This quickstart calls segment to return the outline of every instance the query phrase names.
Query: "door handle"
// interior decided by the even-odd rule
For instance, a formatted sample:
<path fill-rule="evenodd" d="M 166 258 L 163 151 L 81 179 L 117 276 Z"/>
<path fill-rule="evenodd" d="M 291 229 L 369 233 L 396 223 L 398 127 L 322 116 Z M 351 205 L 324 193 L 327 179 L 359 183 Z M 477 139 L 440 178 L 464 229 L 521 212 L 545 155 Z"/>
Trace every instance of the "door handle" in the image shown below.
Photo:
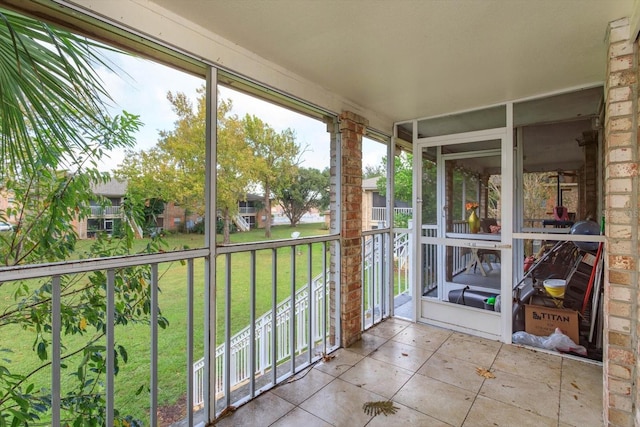
<path fill-rule="evenodd" d="M 508 244 L 490 243 L 486 243 L 472 242 L 474 243 L 470 243 L 466 246 L 474 248 L 497 249 L 510 249 L 512 245 Z"/>

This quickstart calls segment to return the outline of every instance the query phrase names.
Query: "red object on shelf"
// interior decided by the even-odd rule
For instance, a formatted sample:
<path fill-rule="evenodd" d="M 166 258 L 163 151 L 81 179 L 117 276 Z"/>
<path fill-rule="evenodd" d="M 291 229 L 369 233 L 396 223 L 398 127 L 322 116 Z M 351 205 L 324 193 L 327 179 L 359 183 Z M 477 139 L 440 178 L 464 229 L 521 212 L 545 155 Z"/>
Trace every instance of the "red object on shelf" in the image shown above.
<path fill-rule="evenodd" d="M 553 212 L 555 221 L 569 221 L 568 210 L 566 207 L 562 206 L 555 206 Z"/>
<path fill-rule="evenodd" d="M 595 279 L 597 267 L 599 263 L 602 251 L 603 246 L 603 242 L 599 242 L 598 248 L 595 260 L 593 265 L 591 274 L 586 291 L 581 312 L 583 314 L 585 313 L 588 303 L 593 287 Z"/>
<path fill-rule="evenodd" d="M 535 262 L 535 257 L 531 256 L 525 258 L 524 265 L 524 271 L 525 273 L 528 272 L 528 271 Z"/>

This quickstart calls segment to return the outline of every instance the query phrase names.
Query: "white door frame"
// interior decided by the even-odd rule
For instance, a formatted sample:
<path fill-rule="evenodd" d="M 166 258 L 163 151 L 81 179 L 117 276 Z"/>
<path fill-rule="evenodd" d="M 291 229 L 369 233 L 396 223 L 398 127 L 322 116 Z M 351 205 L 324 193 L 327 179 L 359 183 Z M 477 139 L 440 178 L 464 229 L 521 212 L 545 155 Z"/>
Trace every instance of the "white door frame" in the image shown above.
<path fill-rule="evenodd" d="M 513 273 L 512 243 L 513 223 L 513 138 L 511 130 L 511 120 L 507 120 L 508 127 L 426 138 L 415 138 L 414 143 L 414 165 L 413 187 L 415 191 L 414 204 L 414 264 L 414 293 L 416 301 L 416 319 L 420 321 L 488 338 L 498 339 L 506 343 L 511 343 L 512 325 L 512 304 L 511 300 Z M 502 227 L 499 242 L 489 242 L 473 239 L 446 238 L 445 223 L 438 214 L 438 237 L 422 237 L 422 182 L 421 178 L 422 164 L 422 149 L 435 146 L 438 151 L 438 181 L 437 212 L 442 212 L 444 196 L 444 174 L 441 146 L 481 141 L 486 140 L 501 140 L 501 173 L 502 177 L 501 220 Z M 422 261 L 422 246 L 425 243 L 438 245 L 439 288 L 442 288 L 444 273 L 444 246 L 491 247 L 502 250 L 501 263 L 501 313 L 475 309 L 432 298 L 422 297 L 421 281 Z M 511 117 L 511 108 L 507 108 L 507 116 Z M 464 153 L 463 157 L 469 157 L 474 153 Z M 498 154 L 480 152 L 476 155 Z M 448 158 L 461 157 L 456 155 L 447 155 Z"/>

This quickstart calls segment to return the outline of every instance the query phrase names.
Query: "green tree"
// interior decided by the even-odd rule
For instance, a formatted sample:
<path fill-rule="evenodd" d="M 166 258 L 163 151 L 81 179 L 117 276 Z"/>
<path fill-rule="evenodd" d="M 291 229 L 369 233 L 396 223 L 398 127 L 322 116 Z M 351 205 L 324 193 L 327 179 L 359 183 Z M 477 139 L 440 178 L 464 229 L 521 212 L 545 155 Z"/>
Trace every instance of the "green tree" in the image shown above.
<path fill-rule="evenodd" d="M 128 150 L 123 161 L 114 171 L 114 175 L 119 179 L 127 182 L 127 191 L 134 194 L 143 200 L 147 199 L 170 200 L 172 196 L 166 182 L 168 175 L 172 175 L 165 161 L 166 154 L 156 147 L 146 150 L 142 150 L 138 151 Z"/>
<path fill-rule="evenodd" d="M 205 124 L 206 110 L 203 89 L 200 89 L 200 96 L 195 109 L 187 96 L 183 93 L 168 93 L 167 98 L 172 106 L 172 110 L 178 117 L 174 124 L 174 130 L 160 131 L 158 144 L 150 149 L 137 152 L 129 151 L 115 172 L 116 176 L 127 180 L 129 191 L 144 199 L 160 199 L 166 201 L 172 201 L 184 207 L 188 211 L 204 215 L 205 139 Z"/>
<path fill-rule="evenodd" d="M 413 157 L 411 154 L 403 153 L 402 155 L 394 157 L 394 166 L 395 170 L 394 183 L 394 195 L 396 200 L 409 202 L 412 200 L 413 188 L 413 168 L 412 163 Z M 386 175 L 382 175 L 377 181 L 377 185 L 380 195 L 384 196 L 386 195 L 387 185 Z M 386 167 L 387 159 L 386 156 L 381 159 L 381 165 L 385 165 L 385 171 Z"/>
<path fill-rule="evenodd" d="M 243 120 L 246 140 L 253 153 L 254 159 L 253 165 L 254 180 L 262 189 L 264 193 L 264 206 L 266 211 L 265 232 L 265 237 L 271 238 L 271 199 L 276 188 L 284 186 L 292 182 L 297 167 L 300 162 L 300 156 L 303 150 L 296 144 L 294 131 L 290 128 L 278 133 L 270 126 L 255 116 L 246 115 Z"/>
<path fill-rule="evenodd" d="M 129 152 L 125 159 L 115 172 L 116 176 L 127 180 L 129 190 L 143 199 L 155 198 L 178 203 L 187 210 L 203 216 L 204 212 L 205 142 L 206 102 L 204 88 L 200 88 L 195 108 L 184 93 L 170 93 L 166 96 L 178 118 L 174 124 L 174 129 L 160 132 L 160 138 L 157 145 L 148 150 Z M 217 110 L 218 131 L 217 136 L 217 205 L 224 224 L 223 231 L 225 244 L 230 242 L 229 233 L 231 220 L 238 213 L 238 201 L 246 198 L 247 188 L 253 176 L 253 155 L 244 137 L 243 122 L 235 115 L 231 115 L 232 105 L 231 101 L 221 100 Z"/>
<path fill-rule="evenodd" d="M 245 129 L 242 121 L 235 115 L 231 115 L 232 105 L 231 101 L 221 101 L 218 107 L 218 134 L 217 142 L 218 146 L 217 167 L 217 201 L 223 223 L 223 240 L 225 244 L 230 243 L 231 218 L 238 215 L 238 201 L 246 199 L 247 189 L 255 176 L 253 152 L 245 137 Z"/>
<path fill-rule="evenodd" d="M 394 157 L 394 196 L 397 201 L 411 202 L 413 198 L 413 155 L 408 153 L 404 153 Z M 436 200 L 437 194 L 436 190 L 437 176 L 437 171 L 435 163 L 425 159 L 423 163 L 422 184 L 423 189 L 422 200 L 422 222 L 432 224 L 436 222 Z M 377 182 L 377 187 L 381 195 L 385 197 L 387 190 L 387 181 L 386 176 L 381 176 Z M 408 218 L 401 216 L 394 219 L 394 223 L 404 227 L 408 221 Z M 385 156 L 380 163 L 385 166 L 387 161 Z"/>
<path fill-rule="evenodd" d="M 376 178 L 374 177 L 386 176 L 386 162 L 374 166 L 370 165 L 365 165 L 363 172 L 363 179 Z"/>
<path fill-rule="evenodd" d="M 108 117 L 103 102 L 107 95 L 95 75 L 91 64 L 102 63 L 97 44 L 29 18 L 0 9 L 0 159 L 0 190 L 14 197 L 14 203 L 0 213 L 0 220 L 17 219 L 15 231 L 0 235 L 0 265 L 7 266 L 66 260 L 75 250 L 77 235 L 70 223 L 87 216 L 92 198 L 91 183 L 108 180 L 108 175 L 98 172 L 97 163 L 107 150 L 117 147 L 130 147 L 134 142 L 132 135 L 141 124 L 137 117 L 124 112 L 121 116 Z M 51 392 L 48 383 L 36 382 L 37 374 L 50 365 L 52 281 L 48 280 L 25 280 L 17 282 L 0 282 L 2 295 L 11 295 L 11 300 L 3 299 L 0 308 L 0 350 L 3 354 L 0 364 L 0 425 L 28 425 L 41 422 L 51 407 Z M 60 277 L 63 363 L 64 375 L 75 379 L 75 385 L 62 398 L 62 412 L 65 424 L 101 425 L 106 421 L 103 382 L 106 356 L 103 339 L 105 332 L 105 272 Z M 118 271 L 116 279 L 116 322 L 120 325 L 149 322 L 148 309 L 150 288 L 149 268 L 133 267 Z M 119 255 L 130 253 L 133 233 L 130 227 L 123 227 L 124 238 L 111 243 L 100 235 L 86 255 L 92 257 Z M 25 372 L 22 360 L 13 360 L 7 336 L 17 334 L 33 342 L 33 350 L 40 362 L 36 368 Z M 116 365 L 127 361 L 127 349 L 117 344 Z M 127 221 L 140 216 L 128 203 L 123 210 Z M 116 421 L 137 424 L 129 417 L 119 414 Z M 155 241 L 146 249 L 157 250 Z"/>
<path fill-rule="evenodd" d="M 290 183 L 276 187 L 274 190 L 275 197 L 293 227 L 295 227 L 305 213 L 314 208 L 321 208 L 323 202 L 328 196 L 330 183 L 328 174 L 326 174 L 317 169 L 311 168 L 299 168 L 297 174 Z"/>

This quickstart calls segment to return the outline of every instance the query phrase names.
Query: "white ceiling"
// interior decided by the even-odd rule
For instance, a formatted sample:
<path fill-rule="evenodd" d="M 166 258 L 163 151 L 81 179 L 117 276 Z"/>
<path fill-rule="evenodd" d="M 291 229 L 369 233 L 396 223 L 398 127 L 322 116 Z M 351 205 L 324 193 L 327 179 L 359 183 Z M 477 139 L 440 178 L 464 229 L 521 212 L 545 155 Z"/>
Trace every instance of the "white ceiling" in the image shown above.
<path fill-rule="evenodd" d="M 335 0 L 311 1 L 289 0 L 252 1 L 152 0 L 157 4 L 353 102 L 397 121 L 442 114 L 600 82 L 604 80 L 606 53 L 605 35 L 608 22 L 632 15 L 634 0 L 365 0 Z"/>

